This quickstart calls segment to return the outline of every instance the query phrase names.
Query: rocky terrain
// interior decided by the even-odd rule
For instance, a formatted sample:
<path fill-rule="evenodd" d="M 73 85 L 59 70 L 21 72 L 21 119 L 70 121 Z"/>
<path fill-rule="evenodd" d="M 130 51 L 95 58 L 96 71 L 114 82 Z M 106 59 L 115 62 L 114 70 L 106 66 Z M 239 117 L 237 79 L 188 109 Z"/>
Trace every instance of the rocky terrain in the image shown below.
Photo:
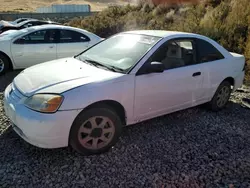
<path fill-rule="evenodd" d="M 108 152 L 100 155 L 88 156 L 82 156 L 68 148 L 57 149 L 53 150 L 40 149 L 32 146 L 24 141 L 9 127 L 10 123 L 7 117 L 5 117 L 2 102 L 3 94 L 0 95 L 0 187 L 8 188 L 13 187 L 84 187 L 88 188 L 99 187 L 105 188 L 118 187 L 153 187 L 157 188 L 170 187 L 214 187 L 230 187 L 228 188 L 239 187 L 250 187 L 250 126 L 249 109 L 244 107 L 242 103 L 242 99 L 250 96 L 249 88 L 244 87 L 233 94 L 226 109 L 218 113 L 210 112 L 201 106 L 171 114 L 129 127 L 124 128 L 124 132 L 117 145 Z M 18 72 L 13 72 L 1 77 L 0 78 L 0 92 L 2 92 L 6 86 Z"/>

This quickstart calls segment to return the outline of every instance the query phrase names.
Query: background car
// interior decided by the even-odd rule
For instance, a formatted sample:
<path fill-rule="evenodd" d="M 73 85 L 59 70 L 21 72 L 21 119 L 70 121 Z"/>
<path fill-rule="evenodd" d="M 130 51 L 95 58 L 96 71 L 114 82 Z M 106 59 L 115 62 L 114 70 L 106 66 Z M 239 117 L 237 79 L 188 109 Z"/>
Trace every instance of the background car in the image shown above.
<path fill-rule="evenodd" d="M 8 21 L 2 20 L 1 19 L 0 24 L 5 22 L 6 24 L 6 22 L 13 25 L 18 24 L 24 21 L 31 20 L 36 20 L 38 19 L 28 18 L 19 18 L 13 21 Z"/>
<path fill-rule="evenodd" d="M 76 150 L 84 154 L 94 154 L 106 151 L 116 143 L 122 131 L 123 126 L 130 125 L 166 114 L 206 103 L 211 110 L 218 111 L 226 106 L 231 93 L 242 85 L 245 73 L 245 57 L 239 54 L 231 53 L 214 41 L 204 36 L 188 33 L 164 31 L 131 31 L 115 35 L 93 46 L 76 56 L 57 60 L 30 67 L 21 72 L 7 88 L 4 95 L 5 112 L 12 122 L 14 130 L 26 141 L 36 146 L 44 148 L 56 148 L 70 145 Z"/>
<path fill-rule="evenodd" d="M 76 55 L 91 46 L 102 40 L 99 36 L 85 30 L 67 26 L 53 25 L 45 25 L 41 26 L 36 26 L 21 30 L 15 31 L 9 31 L 0 35 L 0 74 L 2 74 L 11 68 L 14 69 L 19 69 L 26 68 L 33 65 L 60 58 L 69 57 Z"/>
<path fill-rule="evenodd" d="M 19 18 L 11 22 L 10 23 L 14 25 L 17 24 L 18 24 L 25 21 L 32 20 L 36 20 L 38 19 L 30 18 Z"/>
<path fill-rule="evenodd" d="M 34 26 L 36 26 L 48 24 L 51 24 L 62 25 L 59 23 L 51 21 L 39 20 L 31 19 L 33 20 L 28 20 L 21 22 L 17 24 L 13 24 L 6 22 L 4 24 L 0 25 L 0 34 L 5 32 L 9 30 L 18 30 Z"/>

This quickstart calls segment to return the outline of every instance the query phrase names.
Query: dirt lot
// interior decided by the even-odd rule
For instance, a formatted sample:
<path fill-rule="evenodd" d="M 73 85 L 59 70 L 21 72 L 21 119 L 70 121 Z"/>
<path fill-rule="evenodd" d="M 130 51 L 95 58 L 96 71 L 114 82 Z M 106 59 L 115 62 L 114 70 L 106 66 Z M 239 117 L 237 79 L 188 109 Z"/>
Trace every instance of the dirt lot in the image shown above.
<path fill-rule="evenodd" d="M 168 187 L 236 187 L 250 187 L 250 126 L 249 109 L 241 107 L 241 101 L 242 97 L 250 97 L 250 92 L 247 88 L 232 94 L 231 101 L 226 109 L 218 113 L 208 111 L 202 107 L 197 107 L 168 115 L 136 125 L 125 128 L 122 137 L 116 146 L 108 152 L 100 155 L 84 157 L 66 148 L 51 150 L 39 149 L 28 144 L 16 135 L 9 126 L 10 122 L 4 114 L 2 100 L 2 92 L 0 97 L 0 187 L 61 187 L 100 187 L 104 188 L 119 187 L 155 187 L 159 188 Z M 6 86 L 18 72 L 14 72 L 0 77 L 0 93 Z"/>

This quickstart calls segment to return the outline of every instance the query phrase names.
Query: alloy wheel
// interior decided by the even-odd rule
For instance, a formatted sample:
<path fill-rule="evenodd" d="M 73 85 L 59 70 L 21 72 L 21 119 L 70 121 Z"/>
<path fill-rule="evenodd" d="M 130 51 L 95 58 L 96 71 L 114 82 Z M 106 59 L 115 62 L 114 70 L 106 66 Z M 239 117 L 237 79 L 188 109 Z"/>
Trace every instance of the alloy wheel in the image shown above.
<path fill-rule="evenodd" d="M 95 116 L 90 118 L 81 125 L 78 131 L 78 139 L 80 144 L 84 147 L 88 149 L 95 150 L 102 148 L 108 145 L 112 140 L 114 136 L 115 132 L 115 127 L 113 123 L 108 117 L 100 116 Z"/>
<path fill-rule="evenodd" d="M 4 68 L 4 63 L 2 59 L 0 59 L 0 73 L 3 72 Z"/>
<path fill-rule="evenodd" d="M 223 107 L 227 102 L 230 96 L 230 88 L 226 86 L 222 87 L 217 96 L 217 103 L 218 107 Z"/>

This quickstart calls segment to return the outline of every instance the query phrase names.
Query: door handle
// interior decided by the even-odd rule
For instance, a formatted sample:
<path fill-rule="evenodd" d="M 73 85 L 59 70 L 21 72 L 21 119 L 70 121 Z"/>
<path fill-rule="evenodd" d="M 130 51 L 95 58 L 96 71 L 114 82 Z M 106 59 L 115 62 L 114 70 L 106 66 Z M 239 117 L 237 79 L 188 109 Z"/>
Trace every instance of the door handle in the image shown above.
<path fill-rule="evenodd" d="M 194 72 L 192 76 L 194 77 L 202 75 L 201 74 L 201 72 L 195 72 L 195 74 Z"/>
<path fill-rule="evenodd" d="M 50 46 L 49 48 L 54 48 L 54 46 Z"/>

